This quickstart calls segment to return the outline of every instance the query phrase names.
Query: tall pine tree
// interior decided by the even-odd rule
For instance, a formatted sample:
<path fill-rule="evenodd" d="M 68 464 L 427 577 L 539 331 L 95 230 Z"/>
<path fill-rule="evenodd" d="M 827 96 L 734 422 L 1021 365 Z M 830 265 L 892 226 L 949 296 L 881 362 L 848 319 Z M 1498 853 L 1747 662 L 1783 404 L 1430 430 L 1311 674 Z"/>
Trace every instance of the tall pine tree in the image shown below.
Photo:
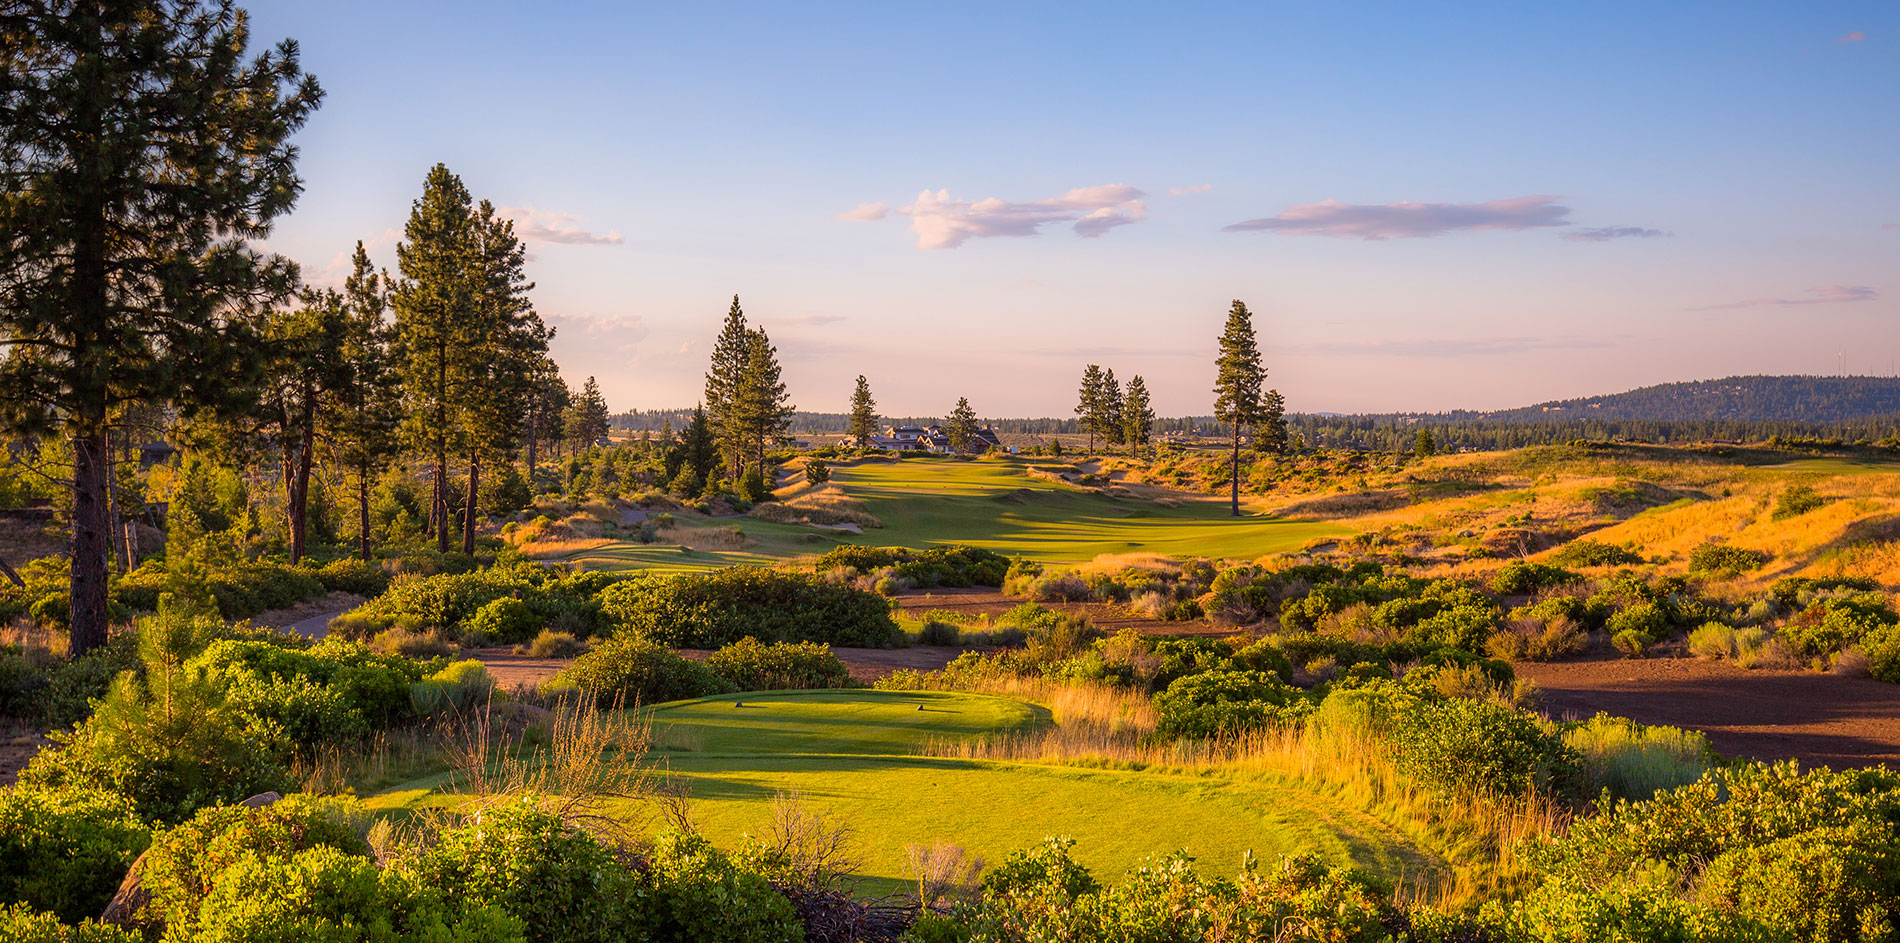
<path fill-rule="evenodd" d="M 1151 407 L 1149 394 L 1142 376 L 1134 375 L 1127 384 L 1121 415 L 1124 440 L 1137 452 L 1147 449 L 1151 442 L 1155 415 Z"/>
<path fill-rule="evenodd" d="M 957 453 L 982 451 L 982 441 L 978 435 L 979 431 L 978 419 L 966 397 L 960 397 L 949 416 L 945 432 L 951 449 Z"/>
<path fill-rule="evenodd" d="M 463 504 L 462 535 L 463 553 L 472 554 L 477 523 L 481 475 L 486 464 L 511 460 L 533 394 L 536 369 L 544 359 L 551 334 L 526 297 L 533 286 L 525 277 L 525 248 L 513 231 L 513 221 L 499 216 L 490 202 L 483 199 L 472 216 L 471 299 L 473 318 L 464 328 L 470 348 L 462 359 L 453 394 L 454 411 L 468 465 L 467 490 Z"/>
<path fill-rule="evenodd" d="M 1078 392 L 1078 401 L 1074 410 L 1089 438 L 1089 450 L 1093 453 L 1095 437 L 1100 428 L 1102 412 L 1103 378 L 1102 368 L 1095 364 L 1088 364 L 1085 369 Z"/>
<path fill-rule="evenodd" d="M 406 417 L 402 432 L 411 447 L 427 455 L 432 464 L 431 510 L 428 519 L 440 552 L 449 550 L 447 507 L 447 464 L 450 453 L 462 446 L 455 411 L 458 385 L 470 371 L 465 362 L 479 350 L 469 330 L 475 323 L 475 287 L 471 276 L 475 254 L 474 221 L 469 194 L 460 179 L 439 163 L 427 174 L 423 195 L 416 200 L 397 251 L 401 276 L 390 295 L 395 312 L 396 372 L 402 384 Z"/>
<path fill-rule="evenodd" d="M 1285 453 L 1290 445 L 1289 431 L 1285 418 L 1284 398 L 1276 389 L 1269 389 L 1264 395 L 1262 401 L 1261 416 L 1256 425 L 1255 438 L 1256 446 L 1259 450 L 1276 455 Z"/>
<path fill-rule="evenodd" d="M 877 430 L 878 417 L 875 411 L 875 404 L 865 376 L 859 374 L 850 402 L 850 416 L 849 433 L 859 447 L 868 447 Z"/>
<path fill-rule="evenodd" d="M 1242 429 L 1258 421 L 1261 416 L 1261 390 L 1266 372 L 1262 364 L 1249 310 L 1242 301 L 1234 299 L 1219 344 L 1217 367 L 1215 418 L 1232 426 L 1232 456 L 1230 468 L 1231 515 L 1239 517 L 1239 446 Z"/>
<path fill-rule="evenodd" d="M 761 480 L 767 480 L 765 458 L 768 445 L 788 438 L 794 408 L 790 403 L 775 349 L 763 327 L 747 331 L 746 360 L 739 381 L 733 411 L 735 420 Z"/>
<path fill-rule="evenodd" d="M 1104 368 L 1097 400 L 1098 404 L 1097 421 L 1107 445 L 1122 445 L 1125 441 L 1125 431 L 1121 415 L 1122 392 L 1111 368 Z"/>
<path fill-rule="evenodd" d="M 390 328 L 385 322 L 387 299 L 384 292 L 387 277 L 377 275 L 361 242 L 357 242 L 351 275 L 346 278 L 343 294 L 346 306 L 341 358 L 350 375 L 321 419 L 324 439 L 329 443 L 334 462 L 353 477 L 357 509 L 358 554 L 366 561 L 371 557 L 370 488 L 397 449 L 395 430 L 400 418 L 400 401 L 390 378 Z"/>
<path fill-rule="evenodd" d="M 255 319 L 262 310 L 290 296 L 297 282 L 293 262 L 249 248 L 246 240 L 268 236 L 272 220 L 290 209 L 301 190 L 290 137 L 322 99 L 316 80 L 302 73 L 294 40 L 251 58 L 248 20 L 230 3 L 181 0 L 44 0 L 4 5 L 0 18 L 0 335 L 0 429 L 21 436 L 64 435 L 73 448 L 69 652 L 81 655 L 106 641 L 108 558 L 111 536 L 109 426 L 125 407 L 168 402 L 188 406 L 216 403 L 246 384 L 256 363 Z"/>
<path fill-rule="evenodd" d="M 748 433 L 738 411 L 750 344 L 747 323 L 739 299 L 735 294 L 713 350 L 705 383 L 705 406 L 714 438 L 725 457 L 730 477 L 736 480 L 739 476 L 747 453 Z"/>
<path fill-rule="evenodd" d="M 566 436 L 575 442 L 577 449 L 585 449 L 593 446 L 608 433 L 610 426 L 610 412 L 595 378 L 590 375 L 586 380 L 580 393 L 573 399 L 567 415 Z"/>

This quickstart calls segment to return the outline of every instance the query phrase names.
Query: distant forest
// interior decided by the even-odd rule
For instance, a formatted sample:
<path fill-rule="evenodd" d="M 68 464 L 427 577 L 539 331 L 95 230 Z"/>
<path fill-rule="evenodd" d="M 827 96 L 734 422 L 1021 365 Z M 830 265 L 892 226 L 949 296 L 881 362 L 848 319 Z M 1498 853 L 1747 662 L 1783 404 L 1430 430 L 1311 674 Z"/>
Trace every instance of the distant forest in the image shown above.
<path fill-rule="evenodd" d="M 1498 449 L 1583 439 L 1619 439 L 1662 443 L 1704 441 L 1760 442 L 1770 438 L 1875 441 L 1900 437 L 1900 379 L 1881 377 L 1754 376 L 1664 384 L 1610 395 L 1549 402 L 1510 410 L 1367 414 L 1289 414 L 1288 429 L 1307 445 L 1384 451 L 1409 448 L 1420 428 L 1430 428 L 1440 449 Z M 1085 436 L 1076 418 L 985 419 L 1002 434 Z M 613 417 L 613 428 L 624 431 L 659 430 L 664 422 L 679 430 L 690 419 L 691 409 L 630 411 Z M 848 429 L 848 413 L 795 412 L 791 427 L 795 434 L 838 434 Z M 1157 418 L 1154 431 L 1159 435 L 1193 432 L 1217 436 L 1225 428 L 1210 416 Z M 928 425 L 942 421 L 934 417 L 883 417 L 880 423 Z"/>

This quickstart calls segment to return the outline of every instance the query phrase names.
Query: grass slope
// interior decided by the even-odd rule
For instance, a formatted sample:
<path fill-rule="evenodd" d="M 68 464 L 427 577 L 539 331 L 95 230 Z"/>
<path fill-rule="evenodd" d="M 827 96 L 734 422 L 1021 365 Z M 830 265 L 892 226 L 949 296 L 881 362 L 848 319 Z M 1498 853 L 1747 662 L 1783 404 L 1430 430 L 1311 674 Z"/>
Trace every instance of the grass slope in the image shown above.
<path fill-rule="evenodd" d="M 663 752 L 667 765 L 691 787 L 693 817 L 702 830 L 722 844 L 768 831 L 774 795 L 795 790 L 816 810 L 836 816 L 855 827 L 861 891 L 888 894 L 904 883 L 906 844 L 953 841 L 989 862 L 1054 835 L 1074 838 L 1077 858 L 1104 878 L 1116 878 L 1146 858 L 1185 849 L 1217 873 L 1234 873 L 1248 850 L 1265 857 L 1304 850 L 1393 874 L 1421 875 L 1440 866 L 1436 859 L 1393 837 L 1383 825 L 1330 799 L 1264 780 L 1239 780 L 1143 771 L 916 757 L 926 743 L 1047 723 L 1046 710 L 1006 698 L 936 692 L 771 692 L 662 705 L 653 714 L 660 741 L 693 747 Z"/>

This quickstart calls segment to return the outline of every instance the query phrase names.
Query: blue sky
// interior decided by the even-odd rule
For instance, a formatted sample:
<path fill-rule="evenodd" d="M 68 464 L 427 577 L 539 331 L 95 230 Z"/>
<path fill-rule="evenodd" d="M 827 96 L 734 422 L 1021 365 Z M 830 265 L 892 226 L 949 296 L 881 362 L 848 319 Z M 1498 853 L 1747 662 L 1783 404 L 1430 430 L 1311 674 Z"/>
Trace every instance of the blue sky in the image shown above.
<path fill-rule="evenodd" d="M 573 382 L 595 374 L 615 409 L 689 405 L 697 399 L 707 351 L 733 293 L 778 344 L 796 405 L 838 412 L 863 372 L 887 414 L 942 414 L 963 395 L 985 416 L 1067 414 L 1086 362 L 1145 376 L 1164 415 L 1208 412 L 1214 342 L 1233 297 L 1253 307 L 1272 382 L 1297 410 L 1370 411 L 1504 407 L 1665 381 L 1750 373 L 1832 373 L 1844 351 L 1850 373 L 1892 373 L 1900 344 L 1900 6 L 1892 3 L 1460 4 L 1454 13 L 1419 4 L 956 4 L 320 3 L 253 0 L 255 42 L 295 36 L 328 97 L 299 138 L 306 194 L 269 240 L 318 282 L 337 279 L 357 238 L 386 267 L 427 168 L 443 161 L 480 197 L 509 209 L 530 241 L 536 307 L 558 331 L 553 352 Z"/>

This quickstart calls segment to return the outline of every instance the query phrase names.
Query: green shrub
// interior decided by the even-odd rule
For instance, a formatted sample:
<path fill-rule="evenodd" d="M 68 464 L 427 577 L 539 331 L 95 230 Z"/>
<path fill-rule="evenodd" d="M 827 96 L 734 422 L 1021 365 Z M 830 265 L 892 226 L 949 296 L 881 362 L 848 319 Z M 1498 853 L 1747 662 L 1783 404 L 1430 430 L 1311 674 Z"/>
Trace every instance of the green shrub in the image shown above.
<path fill-rule="evenodd" d="M 1607 789 L 1615 798 L 1646 799 L 1658 791 L 1696 782 L 1717 760 L 1704 734 L 1672 727 L 1642 725 L 1628 719 L 1600 713 L 1589 720 L 1564 728 L 1562 742 L 1580 756 L 1583 779 L 1590 795 Z"/>
<path fill-rule="evenodd" d="M 496 685 L 481 661 L 470 659 L 452 663 L 426 678 L 409 686 L 410 706 L 418 718 L 433 718 L 448 714 L 465 714 L 492 701 Z"/>
<path fill-rule="evenodd" d="M 920 587 L 957 587 L 984 586 L 1001 587 L 1012 573 L 1012 560 L 994 551 L 960 545 L 919 550 L 897 547 L 872 547 L 845 545 L 833 549 L 820 557 L 815 566 L 820 573 L 846 566 L 866 574 L 887 567 L 893 568 L 897 575 Z"/>
<path fill-rule="evenodd" d="M 1467 605 L 1458 605 L 1443 610 L 1418 622 L 1408 634 L 1408 640 L 1462 649 L 1475 653 L 1484 651 L 1486 641 L 1496 626 L 1495 610 Z"/>
<path fill-rule="evenodd" d="M 394 943 L 430 943 L 453 940 L 501 943 L 525 943 L 529 938 L 522 922 L 496 908 L 480 906 L 455 893 L 419 886 L 401 872 L 380 870 L 374 859 L 318 845 L 278 856 L 243 855 L 222 871 L 200 906 L 191 939 L 200 943 L 305 943 L 312 940 L 385 940 Z"/>
<path fill-rule="evenodd" d="M 1491 589 L 1501 595 L 1528 595 L 1547 588 L 1579 582 L 1580 578 L 1576 573 L 1554 565 L 1525 561 L 1514 561 L 1504 566 L 1492 576 Z"/>
<path fill-rule="evenodd" d="M 109 793 L 74 789 L 55 791 L 0 789 L 0 900 L 22 902 L 71 922 L 100 914 L 132 862 L 151 842 L 147 826 L 138 819 L 133 802 Z"/>
<path fill-rule="evenodd" d="M 77 925 L 64 925 L 56 914 L 35 911 L 24 902 L 0 906 L 0 939 L 15 943 L 145 943 L 143 936 L 136 931 L 88 919 Z"/>
<path fill-rule="evenodd" d="M 387 590 L 391 582 L 389 573 L 370 563 L 354 558 L 344 558 L 326 564 L 316 570 L 316 577 L 327 591 L 351 593 L 369 598 L 377 597 Z"/>
<path fill-rule="evenodd" d="M 1158 717 L 1157 734 L 1170 738 L 1205 738 L 1237 734 L 1299 719 L 1310 709 L 1311 703 L 1276 675 L 1258 671 L 1236 670 L 1213 670 L 1180 677 L 1152 698 Z"/>
<path fill-rule="evenodd" d="M 894 647 L 906 638 L 891 618 L 888 604 L 875 595 L 806 574 L 789 573 L 757 567 L 741 566 L 700 574 L 646 574 L 608 587 L 601 595 L 603 612 L 627 632 L 656 643 L 674 647 L 715 648 L 748 636 L 765 641 L 813 641 L 852 647 Z"/>
<path fill-rule="evenodd" d="M 257 807 L 223 805 L 206 808 L 175 827 L 156 835 L 141 871 L 143 887 L 151 896 L 149 908 L 177 939 L 193 939 L 201 924 L 206 899 L 234 866 L 263 859 L 285 859 L 302 850 L 325 847 L 368 860 L 369 847 L 356 831 L 355 814 L 346 802 L 294 794 L 273 804 Z"/>
<path fill-rule="evenodd" d="M 329 638 L 306 650 L 287 647 L 274 640 L 227 640 L 213 642 L 187 664 L 223 686 L 228 702 L 247 714 L 279 727 L 297 746 L 310 750 L 322 745 L 360 741 L 371 732 L 411 720 L 408 688 L 430 671 L 428 663 L 396 655 L 378 654 L 366 645 Z"/>
<path fill-rule="evenodd" d="M 1425 784 L 1449 792 L 1518 796 L 1533 791 L 1565 793 L 1576 786 L 1579 758 L 1563 741 L 1526 714 L 1495 702 L 1461 698 L 1418 700 L 1396 715 L 1392 733 L 1400 767 Z"/>
<path fill-rule="evenodd" d="M 1767 563 L 1770 557 L 1762 551 L 1713 542 L 1700 545 L 1691 552 L 1689 563 L 1689 572 L 1718 576 L 1733 576 L 1759 569 Z"/>
<path fill-rule="evenodd" d="M 396 868 L 409 882 L 466 905 L 499 911 L 518 921 L 530 942 L 607 943 L 640 938 L 647 914 L 636 892 L 634 875 L 591 835 L 524 801 L 492 807 L 465 825 L 446 831 L 434 847 L 399 862 Z"/>
<path fill-rule="evenodd" d="M 732 692 L 734 688 L 704 665 L 684 658 L 665 647 L 640 638 L 627 636 L 608 639 L 593 650 L 579 657 L 549 681 L 550 689 L 570 688 L 587 692 L 603 707 L 647 705 Z"/>
<path fill-rule="evenodd" d="M 542 626 L 527 603 L 514 597 L 501 597 L 485 604 L 463 621 L 461 630 L 467 635 L 480 638 L 490 638 L 508 644 L 523 642 L 533 637 Z"/>
<path fill-rule="evenodd" d="M 402 625 L 375 633 L 369 641 L 369 646 L 373 651 L 415 659 L 426 659 L 449 656 L 455 649 L 439 630 L 416 630 Z M 348 632 L 332 632 L 333 637 L 347 638 Z"/>
<path fill-rule="evenodd" d="M 1633 566 L 1644 562 L 1642 557 L 1634 551 L 1621 547 L 1585 538 L 1572 541 L 1551 557 L 1552 562 L 1560 566 L 1569 567 Z"/>
<path fill-rule="evenodd" d="M 546 659 L 572 658 L 581 654 L 587 650 L 585 645 L 572 634 L 564 632 L 557 632 L 550 629 L 543 629 L 529 645 L 528 652 L 531 657 Z"/>
<path fill-rule="evenodd" d="M 848 669 L 827 645 L 811 642 L 765 644 L 753 638 L 745 638 L 721 648 L 707 659 L 706 666 L 735 689 L 741 691 L 838 688 L 848 686 L 850 678 Z"/>
<path fill-rule="evenodd" d="M 1808 485 L 1790 485 L 1778 498 L 1771 516 L 1772 520 L 1779 521 L 1804 514 L 1822 507 L 1827 502 Z"/>
<path fill-rule="evenodd" d="M 637 876 L 645 909 L 643 928 L 647 939 L 703 941 L 707 943 L 786 943 L 803 939 L 803 929 L 794 906 L 762 875 L 739 867 L 700 835 L 669 832 L 659 836 L 646 870 Z"/>
<path fill-rule="evenodd" d="M 1824 658 L 1838 653 L 1848 646 L 1859 642 L 1869 634 L 1900 621 L 1881 593 L 1863 593 L 1845 598 L 1829 598 L 1810 606 L 1789 619 L 1777 632 L 1795 653 L 1811 657 Z"/>
<path fill-rule="evenodd" d="M 1625 633 L 1636 633 L 1651 641 L 1662 638 L 1668 631 L 1668 616 L 1658 604 L 1646 602 L 1637 602 L 1624 607 L 1611 615 L 1605 622 L 1605 630 L 1613 637 Z"/>
<path fill-rule="evenodd" d="M 961 627 L 955 623 L 933 618 L 927 616 L 922 622 L 916 640 L 916 644 L 934 646 L 954 646 L 958 644 L 961 634 Z"/>

